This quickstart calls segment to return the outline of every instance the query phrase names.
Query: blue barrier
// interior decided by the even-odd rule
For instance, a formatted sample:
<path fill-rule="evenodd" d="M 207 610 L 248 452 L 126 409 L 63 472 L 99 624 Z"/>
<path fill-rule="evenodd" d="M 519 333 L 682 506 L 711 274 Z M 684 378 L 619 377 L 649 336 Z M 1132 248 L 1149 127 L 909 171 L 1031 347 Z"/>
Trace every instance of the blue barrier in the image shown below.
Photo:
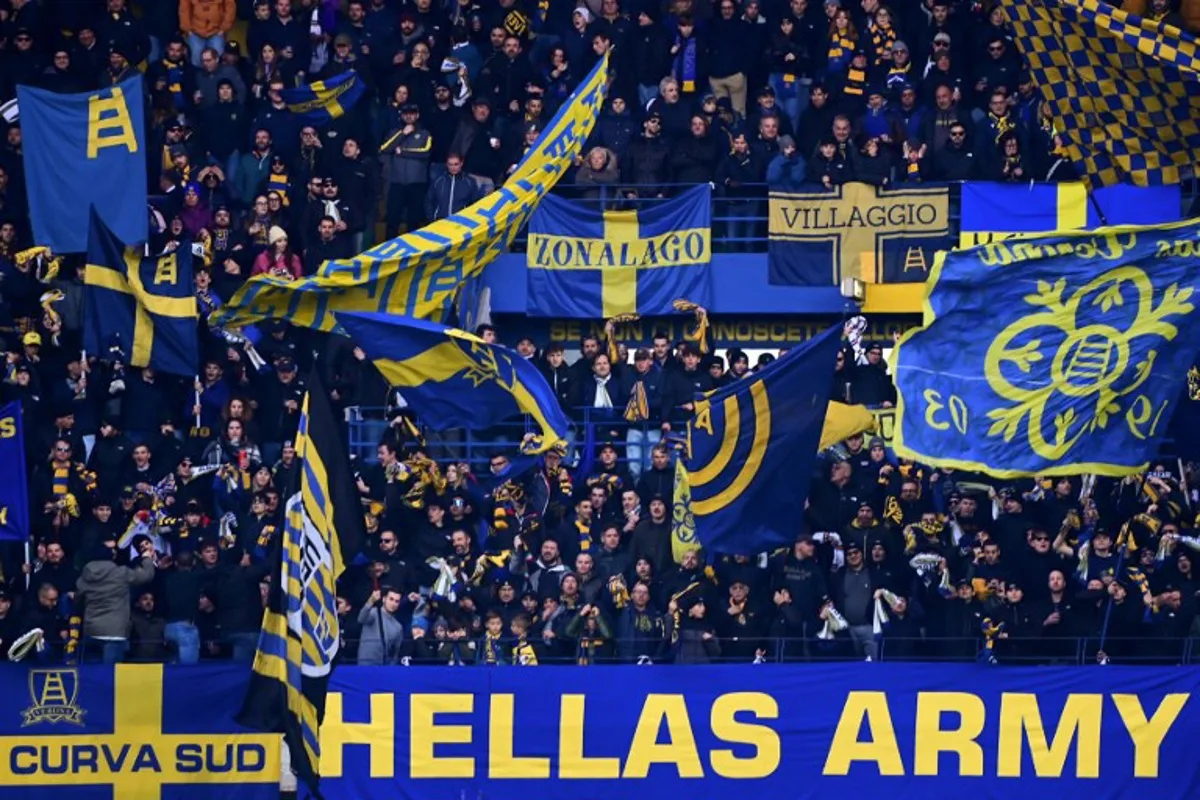
<path fill-rule="evenodd" d="M 862 796 L 898 800 L 961 797 L 1034 800 L 1104 800 L 1145 796 L 1170 800 L 1193 797 L 1200 787 L 1200 764 L 1191 745 L 1200 719 L 1200 676 L 1190 670 L 1108 666 L 1080 672 L 1080 667 L 999 668 L 976 665 L 856 663 L 791 666 L 606 667 L 588 670 L 507 667 L 468 669 L 345 667 L 333 671 L 320 739 L 322 790 L 326 797 L 501 800 L 643 799 L 648 796 L 741 797 L 775 800 Z M 40 798 L 52 787 L 56 798 L 126 797 L 201 800 L 268 797 L 279 774 L 279 737 L 245 732 L 231 718 L 246 690 L 245 666 L 179 668 L 139 665 L 35 671 L 5 666 L 0 704 L 0 796 L 13 800 Z"/>

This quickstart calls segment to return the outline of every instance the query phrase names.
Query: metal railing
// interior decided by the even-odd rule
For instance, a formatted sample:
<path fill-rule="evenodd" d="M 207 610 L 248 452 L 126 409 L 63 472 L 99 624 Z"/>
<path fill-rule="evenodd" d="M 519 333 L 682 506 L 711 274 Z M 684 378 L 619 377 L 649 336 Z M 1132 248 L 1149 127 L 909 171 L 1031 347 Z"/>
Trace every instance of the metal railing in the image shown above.
<path fill-rule="evenodd" d="M 580 648 L 578 639 L 560 636 L 547 643 L 536 633 L 528 638 L 538 652 L 538 664 L 546 666 L 636 664 L 783 664 L 861 661 L 894 662 L 964 663 L 986 661 L 981 637 L 932 637 L 910 638 L 883 636 L 881 640 L 857 647 L 844 635 L 832 640 L 791 637 L 713 637 L 684 644 L 667 640 L 624 640 L 606 637 L 593 649 Z M 1033 637 L 1004 639 L 992 652 L 995 664 L 1002 666 L 1080 666 L 1100 664 L 1098 637 Z M 1104 646 L 1108 664 L 1150 666 L 1189 666 L 1197 664 L 1197 638 L 1146 637 L 1107 637 Z M 395 665 L 440 664 L 439 645 L 457 642 L 474 663 L 483 667 L 482 634 L 476 633 L 456 640 L 430 632 L 417 641 L 407 632 Z M 123 660 L 175 664 L 179 659 L 174 645 L 165 641 L 132 640 Z M 232 660 L 231 644 L 218 640 L 201 643 L 202 664 Z M 356 665 L 360 639 L 345 640 L 339 659 L 341 664 Z M 62 647 L 50 647 L 34 660 L 50 664 L 64 663 Z M 99 648 L 84 646 L 79 661 L 92 664 L 101 660 Z M 511 636 L 501 639 L 501 652 L 511 659 Z"/>

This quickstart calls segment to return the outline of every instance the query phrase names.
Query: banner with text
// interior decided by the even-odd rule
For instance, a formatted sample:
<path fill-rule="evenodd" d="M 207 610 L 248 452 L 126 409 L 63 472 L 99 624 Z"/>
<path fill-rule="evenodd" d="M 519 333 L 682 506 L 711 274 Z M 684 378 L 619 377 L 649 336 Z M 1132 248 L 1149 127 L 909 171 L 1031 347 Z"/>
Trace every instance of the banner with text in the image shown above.
<path fill-rule="evenodd" d="M 279 795 L 281 735 L 245 732 L 232 719 L 245 692 L 249 669 L 225 665 L 170 668 L 159 665 L 136 665 L 32 668 L 8 664 L 0 668 L 0 794 L 6 800 L 99 800 L 276 800 Z"/>
<path fill-rule="evenodd" d="M 1005 668 L 968 664 L 850 664 L 766 666 L 557 667 L 486 669 L 354 667 L 334 671 L 321 736 L 322 791 L 328 798 L 396 796 L 414 800 L 485 797 L 490 800 L 644 799 L 651 796 L 744 797 L 773 800 L 863 796 L 896 800 L 959 797 L 1035 800 L 1103 800 L 1133 797 L 1183 800 L 1200 790 L 1200 765 L 1192 748 L 1200 707 L 1190 697 L 1200 686 L 1196 672 L 1179 668 L 1084 668 Z M 248 674 L 237 666 L 189 667 L 127 666 L 10 670 L 0 694 L 0 797 L 41 798 L 53 786 L 55 798 L 236 800 L 277 795 L 279 736 L 241 733 L 230 720 Z"/>
<path fill-rule="evenodd" d="M 769 283 L 777 285 L 836 286 L 845 278 L 857 278 L 871 284 L 925 282 L 935 251 L 950 247 L 949 187 L 944 185 L 885 189 L 862 183 L 850 183 L 828 189 L 814 186 L 811 191 L 771 191 L 769 207 Z"/>

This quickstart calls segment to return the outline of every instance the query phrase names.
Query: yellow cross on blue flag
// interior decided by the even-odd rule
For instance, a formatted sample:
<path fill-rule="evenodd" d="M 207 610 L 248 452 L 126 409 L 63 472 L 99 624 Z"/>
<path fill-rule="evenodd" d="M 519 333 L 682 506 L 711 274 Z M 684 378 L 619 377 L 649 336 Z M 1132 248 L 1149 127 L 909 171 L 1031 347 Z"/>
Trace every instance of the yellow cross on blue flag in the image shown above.
<path fill-rule="evenodd" d="M 340 325 L 368 355 L 388 383 L 399 390 L 424 423 L 434 430 L 458 428 L 478 431 L 520 414 L 528 414 L 540 433 L 540 442 L 532 451 L 544 452 L 566 437 L 569 424 L 554 392 L 533 363 L 506 347 L 487 343 L 470 333 L 426 321 L 380 314 L 338 313 Z"/>
<path fill-rule="evenodd" d="M 190 248 L 182 247 L 159 256 L 143 257 L 142 249 L 124 246 L 107 227 L 93 208 L 90 217 L 84 287 L 84 340 L 87 351 L 104 357 L 112 347 L 119 346 L 132 366 L 153 368 L 166 373 L 188 376 L 195 375 L 198 357 L 197 323 L 198 314 L 193 282 L 193 258 Z"/>
<path fill-rule="evenodd" d="M 547 195 L 530 219 L 527 254 L 528 270 L 527 312 L 533 316 L 608 318 L 624 314 L 647 316 L 672 315 L 674 301 L 682 297 L 703 306 L 711 305 L 711 189 L 707 184 L 689 189 L 674 198 L 628 210 L 604 210 L 594 205 Z"/>
<path fill-rule="evenodd" d="M 352 69 L 326 80 L 319 80 L 303 86 L 287 89 L 282 92 L 282 98 L 290 111 L 298 117 L 303 124 L 322 125 L 340 117 L 356 103 L 365 91 L 365 85 L 357 72 Z"/>
<path fill-rule="evenodd" d="M 570 96 L 503 186 L 465 209 L 418 230 L 384 242 L 352 258 L 326 261 L 314 275 L 294 281 L 267 275 L 252 276 L 210 319 L 215 326 L 237 328 L 266 319 L 285 319 L 295 326 L 330 331 L 336 327 L 335 312 L 378 312 L 441 320 L 449 310 L 462 285 L 502 254 L 543 197 L 571 165 L 594 126 L 607 92 L 608 62 L 607 54 Z"/>
<path fill-rule="evenodd" d="M 980 471 L 997 476 L 1098 474 L 1116 476 L 1142 472 L 1156 453 L 1181 393 L 1200 330 L 1194 293 L 1200 281 L 1200 224 L 1194 221 L 1154 227 L 1122 227 L 1093 232 L 1064 232 L 1033 239 L 1001 241 L 938 255 L 931 275 L 923 327 L 909 332 L 899 343 L 895 360 L 898 418 L 893 446 L 898 455 L 936 466 Z"/>
<path fill-rule="evenodd" d="M 1099 0 L 1000 0 L 1013 27 L 1017 45 L 1028 62 L 1031 75 L 1049 109 L 1071 159 L 1081 168 L 1081 178 L 1095 187 L 1127 182 L 1141 186 L 1179 183 L 1200 159 L 1200 62 L 1194 37 L 1172 26 L 1136 16 Z"/>
<path fill-rule="evenodd" d="M 689 430 L 690 455 L 686 463 L 691 511 L 695 519 L 695 536 L 710 553 L 752 554 L 792 542 L 801 529 L 812 463 L 816 459 L 834 376 L 834 360 L 841 343 L 841 326 L 834 326 L 753 374 L 697 399 Z M 672 542 L 685 543 L 677 525 Z"/>

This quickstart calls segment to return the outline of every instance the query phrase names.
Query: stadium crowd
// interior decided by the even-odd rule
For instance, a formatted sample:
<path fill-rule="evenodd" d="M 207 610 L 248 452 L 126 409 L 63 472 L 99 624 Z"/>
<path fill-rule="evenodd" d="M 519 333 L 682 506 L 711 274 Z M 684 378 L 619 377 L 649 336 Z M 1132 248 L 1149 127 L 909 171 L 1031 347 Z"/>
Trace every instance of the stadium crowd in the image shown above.
<path fill-rule="evenodd" d="M 345 660 L 376 664 L 517 664 L 861 658 L 1133 659 L 1181 660 L 1196 614 L 1193 474 L 1167 462 L 1134 479 L 1000 481 L 896 460 L 882 439 L 855 435 L 817 460 L 806 518 L 791 521 L 797 541 L 779 553 L 672 557 L 673 454 L 667 442 L 685 426 L 694 392 L 744 378 L 760 366 L 735 349 L 720 357 L 660 335 L 645 350 L 585 337 L 577 354 L 524 339 L 510 344 L 537 363 L 578 426 L 572 444 L 549 451 L 533 469 L 505 481 L 519 436 L 496 432 L 489 464 L 467 464 L 453 438 L 422 439 L 419 425 L 353 343 L 272 322 L 255 348 L 263 363 L 202 325 L 202 367 L 194 382 L 131 367 L 124 351 L 81 353 L 82 287 L 72 256 L 52 275 L 14 257 L 29 241 L 19 121 L 6 121 L 0 158 L 0 328 L 6 354 L 0 401 L 22 403 L 34 543 L 28 561 L 19 545 L 0 551 L 0 648 L 38 627 L 50 646 L 36 657 L 183 661 L 252 658 L 285 499 L 296 483 L 295 435 L 307 376 L 316 370 L 339 410 L 388 406 L 375 459 L 354 464 L 369 540 L 338 589 Z M 391 235 L 455 211 L 500 183 L 573 87 L 611 47 L 614 86 L 588 152 L 565 182 L 654 197 L 673 184 L 711 181 L 731 197 L 758 198 L 770 182 L 1062 179 L 1073 174 L 1039 108 L 999 10 L 982 3 L 761 0 L 561 0 L 347 0 L 189 0 L 142 3 L 0 0 L 0 102 L 25 83 L 65 93 L 109 85 L 145 65 L 156 252 L 202 240 L 211 259 L 195 280 L 205 314 L 253 274 L 308 275 L 325 259 L 356 253 L 375 239 L 377 222 Z M 885 407 L 896 400 L 880 343 L 850 342 L 839 356 L 830 398 Z M 351 69 L 368 85 L 368 97 L 322 127 L 303 124 L 285 107 L 282 90 Z M 580 462 L 584 426 L 594 425 L 595 460 Z M 116 543 L 133 522 L 155 521 L 124 547 Z M 645 395 L 645 409 L 626 421 L 630 398 Z"/>

